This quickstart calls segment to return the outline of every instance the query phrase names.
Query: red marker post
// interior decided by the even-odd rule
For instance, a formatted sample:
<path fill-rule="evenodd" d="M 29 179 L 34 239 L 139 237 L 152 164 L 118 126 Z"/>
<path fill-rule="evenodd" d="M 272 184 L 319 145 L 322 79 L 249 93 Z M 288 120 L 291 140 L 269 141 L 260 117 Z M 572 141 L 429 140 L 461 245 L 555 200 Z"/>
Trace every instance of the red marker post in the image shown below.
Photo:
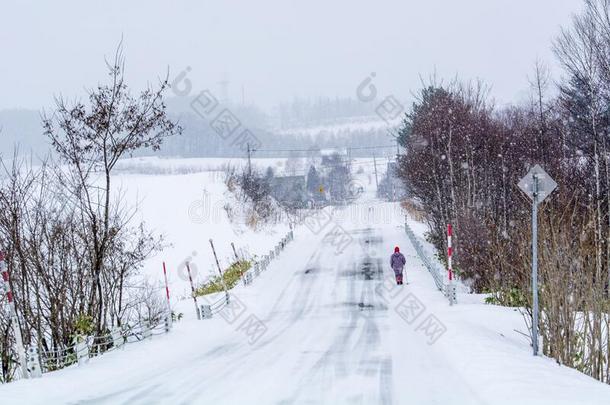
<path fill-rule="evenodd" d="M 199 307 L 197 302 L 196 293 L 191 273 L 189 262 L 186 262 L 186 266 L 188 273 L 190 284 L 191 286 L 192 296 L 194 303 L 196 311 L 196 315 L 198 320 L 201 320 L 201 315 Z"/>
<path fill-rule="evenodd" d="M 10 285 L 10 276 L 6 265 L 4 252 L 0 252 L 0 273 L 2 277 L 6 297 L 7 297 L 12 324 L 16 342 L 16 350 L 18 355 L 23 378 L 28 378 L 29 375 L 27 367 L 25 350 L 23 345 L 23 341 L 17 315 L 13 294 Z"/>
<path fill-rule="evenodd" d="M 166 265 L 164 261 L 163 264 L 163 269 L 165 285 L 166 293 L 166 297 L 168 309 L 168 323 L 170 328 L 171 328 L 172 318 L 172 313 L 170 301 L 170 295 L 168 281 L 167 276 Z"/>
<path fill-rule="evenodd" d="M 452 262 L 452 255 L 453 251 L 452 246 L 452 226 L 449 222 L 447 225 L 447 253 L 448 275 L 448 279 L 447 294 L 449 299 L 450 305 L 455 304 L 457 300 L 456 287 L 453 275 Z"/>
<path fill-rule="evenodd" d="M 450 282 L 451 282 L 453 278 L 452 269 L 452 225 L 448 223 L 447 228 L 447 243 L 448 249 L 447 253 L 448 259 L 448 277 Z"/>

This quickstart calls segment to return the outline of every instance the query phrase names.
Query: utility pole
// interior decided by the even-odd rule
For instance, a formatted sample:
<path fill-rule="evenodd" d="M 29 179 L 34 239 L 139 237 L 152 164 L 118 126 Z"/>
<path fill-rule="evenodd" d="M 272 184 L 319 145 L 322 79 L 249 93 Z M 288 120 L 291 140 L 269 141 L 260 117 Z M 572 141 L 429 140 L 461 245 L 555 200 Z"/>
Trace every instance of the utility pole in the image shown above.
<path fill-rule="evenodd" d="M 378 182 L 378 175 L 376 161 L 376 157 L 375 153 L 373 153 L 375 174 L 376 187 L 377 193 L 379 192 L 378 187 L 379 187 Z"/>
<path fill-rule="evenodd" d="M 248 172 L 250 178 L 251 176 L 251 152 L 250 145 L 251 144 L 247 143 L 247 147 L 248 165 Z"/>

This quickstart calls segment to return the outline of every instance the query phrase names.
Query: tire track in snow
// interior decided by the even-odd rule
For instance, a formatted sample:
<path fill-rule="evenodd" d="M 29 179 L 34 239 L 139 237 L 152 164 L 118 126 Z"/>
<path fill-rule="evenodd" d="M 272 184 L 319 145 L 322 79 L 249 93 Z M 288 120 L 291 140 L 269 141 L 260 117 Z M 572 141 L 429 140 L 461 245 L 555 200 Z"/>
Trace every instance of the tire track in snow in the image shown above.
<path fill-rule="evenodd" d="M 381 260 L 365 253 L 362 258 L 349 264 L 347 269 L 337 269 L 334 282 L 335 290 L 343 288 L 342 294 L 336 296 L 334 304 L 344 316 L 338 325 L 339 332 L 306 375 L 300 380 L 299 388 L 291 398 L 281 403 L 300 403 L 307 398 L 309 393 L 307 387 L 315 386 L 322 387 L 325 394 L 333 394 L 351 402 L 392 404 L 392 360 L 388 353 L 382 352 L 379 320 L 386 319 L 387 306 L 381 302 L 374 289 L 383 279 Z M 363 381 L 378 385 L 375 395 L 355 390 Z M 371 240 L 371 230 L 353 232 L 360 237 L 361 245 Z M 347 390 L 343 394 L 332 391 L 337 386 L 345 386 Z M 331 402 L 337 398 L 322 398 L 317 397 L 316 401 Z"/>

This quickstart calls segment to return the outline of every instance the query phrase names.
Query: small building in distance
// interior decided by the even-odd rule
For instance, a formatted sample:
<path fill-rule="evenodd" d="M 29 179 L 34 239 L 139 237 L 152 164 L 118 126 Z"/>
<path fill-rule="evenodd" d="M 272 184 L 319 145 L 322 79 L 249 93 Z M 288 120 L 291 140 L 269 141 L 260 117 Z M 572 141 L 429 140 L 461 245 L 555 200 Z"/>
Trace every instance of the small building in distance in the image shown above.
<path fill-rule="evenodd" d="M 328 149 L 320 149 L 321 165 L 322 167 L 326 167 L 335 165 L 338 162 L 336 161 L 343 162 L 347 161 L 349 157 L 348 152 L 346 148 L 332 148 Z"/>
<path fill-rule="evenodd" d="M 292 209 L 305 208 L 309 199 L 308 193 L 306 187 L 306 176 L 290 176 L 274 177 L 270 179 L 271 196 L 277 201 L 284 206 Z"/>

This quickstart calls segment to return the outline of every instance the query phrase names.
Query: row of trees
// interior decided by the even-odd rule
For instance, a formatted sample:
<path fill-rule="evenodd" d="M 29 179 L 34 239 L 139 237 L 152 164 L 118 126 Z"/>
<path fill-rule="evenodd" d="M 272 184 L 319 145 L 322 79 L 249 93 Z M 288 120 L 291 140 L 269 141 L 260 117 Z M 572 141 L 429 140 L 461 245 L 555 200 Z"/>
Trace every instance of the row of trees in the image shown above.
<path fill-rule="evenodd" d="M 312 121 L 294 122 L 299 128 L 279 128 L 274 117 L 269 117 L 253 105 L 228 104 L 224 105 L 239 119 L 241 126 L 230 139 L 224 139 L 209 125 L 216 115 L 204 118 L 193 111 L 191 104 L 193 97 L 172 97 L 167 99 L 168 116 L 180 122 L 184 129 L 182 136 L 167 138 L 162 149 L 155 154 L 163 156 L 202 157 L 241 157 L 245 155 L 244 150 L 234 143 L 234 139 L 246 128 L 256 136 L 261 146 L 254 157 L 285 157 L 289 155 L 288 150 L 321 149 L 330 148 L 340 145 L 357 148 L 351 151 L 353 157 L 367 157 L 370 153 L 370 149 L 360 149 L 364 146 L 369 147 L 380 145 L 394 144 L 384 127 L 376 125 L 374 112 L 361 112 L 367 116 L 356 116 L 342 121 L 343 115 L 337 115 L 335 120 L 330 118 L 324 122 Z M 49 143 L 40 140 L 39 112 L 31 110 L 5 110 L 0 112 L 3 140 L 0 144 L 0 153 L 11 155 L 14 142 L 22 145 L 22 152 L 32 152 L 36 155 L 45 155 L 49 148 Z M 148 150 L 134 151 L 134 155 L 149 155 Z M 359 101 L 360 106 L 366 104 Z M 278 149 L 282 151 L 267 151 Z M 364 121 L 363 126 L 358 123 Z"/>
<path fill-rule="evenodd" d="M 119 47 L 113 62 L 108 64 L 110 82 L 89 91 L 88 102 L 70 104 L 58 98 L 56 110 L 43 118 L 43 132 L 50 140 L 58 156 L 58 161 L 48 160 L 40 166 L 34 166 L 16 156 L 13 160 L 3 160 L 4 174 L 0 179 L 0 245 L 7 254 L 7 265 L 16 302 L 20 327 L 25 344 L 38 346 L 43 354 L 72 347 L 75 336 L 82 334 L 103 335 L 111 328 L 142 316 L 142 306 L 150 306 L 140 288 L 132 289 L 134 278 L 145 259 L 163 246 L 163 240 L 146 229 L 145 225 L 134 220 L 135 208 L 123 201 L 121 191 L 113 187 L 113 171 L 119 159 L 143 148 L 158 149 L 165 138 L 181 132 L 181 128 L 166 116 L 163 95 L 168 86 L 167 81 L 162 81 L 156 89 L 149 88 L 135 97 L 131 94 L 124 80 L 123 56 Z M 3 305 L 0 314 L 0 343 L 1 377 L 4 382 L 14 379 L 17 359 L 10 320 Z"/>
<path fill-rule="evenodd" d="M 414 199 L 426 212 L 431 231 L 429 237 L 441 253 L 446 251 L 445 233 L 447 223 L 453 223 L 456 234 L 456 267 L 461 277 L 477 292 L 491 292 L 494 302 L 531 308 L 531 242 L 529 201 L 517 187 L 517 183 L 533 164 L 541 164 L 559 184 L 558 190 L 542 205 L 539 219 L 541 331 L 544 353 L 555 358 L 560 363 L 575 367 L 600 380 L 610 383 L 610 302 L 608 295 L 610 271 L 610 6 L 608 0 L 587 0 L 584 12 L 574 17 L 571 27 L 563 30 L 553 47 L 565 74 L 558 84 L 557 96 L 549 97 L 549 76 L 543 65 L 537 62 L 533 79 L 530 105 L 495 109 L 487 102 L 487 89 L 479 83 L 442 85 L 433 83 L 422 90 L 400 129 L 400 141 L 408 152 L 399 159 L 400 174 Z"/>
<path fill-rule="evenodd" d="M 341 98 L 337 97 L 333 99 L 325 97 L 319 97 L 313 100 L 297 98 L 290 102 L 284 103 L 280 103 L 277 109 L 280 123 L 280 128 L 304 127 L 348 122 L 366 117 L 370 117 L 375 115 L 373 107 L 368 104 L 352 98 Z"/>
<path fill-rule="evenodd" d="M 253 156 L 258 158 L 273 157 L 288 157 L 291 150 L 300 151 L 310 148 L 314 150 L 319 149 L 333 148 L 337 145 L 343 145 L 348 148 L 352 146 L 357 147 L 352 152 L 352 157 L 367 156 L 371 152 L 360 147 L 370 147 L 391 144 L 392 140 L 388 137 L 386 129 L 381 127 L 348 127 L 335 130 L 331 128 L 327 131 L 305 130 L 279 134 L 269 129 L 253 126 L 248 126 L 244 119 L 244 127 L 251 131 L 256 137 L 260 146 Z M 210 121 L 202 118 L 193 112 L 185 112 L 179 115 L 179 122 L 186 128 L 182 136 L 168 139 L 163 149 L 156 154 L 164 156 L 200 157 L 244 157 L 244 150 L 230 140 L 222 139 L 210 125 Z M 240 118 L 239 110 L 235 110 L 234 114 Z M 148 152 L 142 151 L 138 155 L 144 155 Z"/>

